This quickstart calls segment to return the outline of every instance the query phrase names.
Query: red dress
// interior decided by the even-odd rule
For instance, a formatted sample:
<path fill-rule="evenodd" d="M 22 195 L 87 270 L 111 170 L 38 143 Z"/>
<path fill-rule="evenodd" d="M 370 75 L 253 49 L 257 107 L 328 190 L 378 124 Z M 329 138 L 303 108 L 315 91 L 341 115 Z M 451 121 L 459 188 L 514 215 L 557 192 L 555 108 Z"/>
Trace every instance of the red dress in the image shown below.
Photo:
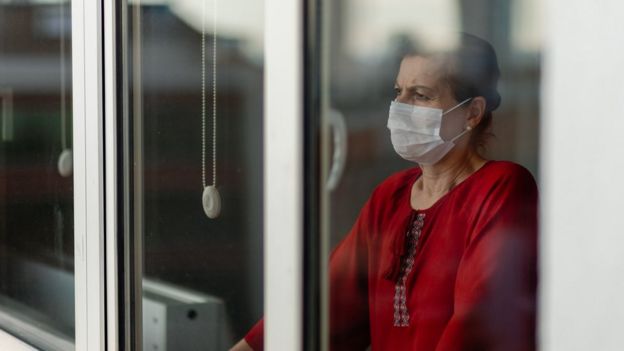
<path fill-rule="evenodd" d="M 363 208 L 351 231 L 332 253 L 330 263 L 330 334 L 331 350 L 365 350 L 370 344 L 373 350 L 407 350 L 428 351 L 493 350 L 510 351 L 535 349 L 535 326 L 537 270 L 537 189 L 534 179 L 527 170 L 511 162 L 490 161 L 446 194 L 427 210 L 414 211 L 410 204 L 411 186 L 422 173 L 418 167 L 392 175 L 378 186 Z M 255 351 L 263 350 L 263 324 L 261 320 L 244 338 Z"/>

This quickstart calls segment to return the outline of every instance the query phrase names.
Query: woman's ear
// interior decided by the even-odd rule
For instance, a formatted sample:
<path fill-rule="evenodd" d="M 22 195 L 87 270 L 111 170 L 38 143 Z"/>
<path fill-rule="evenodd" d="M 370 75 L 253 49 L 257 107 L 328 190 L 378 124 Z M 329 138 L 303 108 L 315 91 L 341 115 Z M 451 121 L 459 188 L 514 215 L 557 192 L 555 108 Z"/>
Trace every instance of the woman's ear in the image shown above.
<path fill-rule="evenodd" d="M 484 97 L 479 96 L 474 98 L 473 98 L 468 107 L 469 114 L 467 120 L 467 126 L 473 129 L 480 123 L 486 111 L 486 101 Z"/>

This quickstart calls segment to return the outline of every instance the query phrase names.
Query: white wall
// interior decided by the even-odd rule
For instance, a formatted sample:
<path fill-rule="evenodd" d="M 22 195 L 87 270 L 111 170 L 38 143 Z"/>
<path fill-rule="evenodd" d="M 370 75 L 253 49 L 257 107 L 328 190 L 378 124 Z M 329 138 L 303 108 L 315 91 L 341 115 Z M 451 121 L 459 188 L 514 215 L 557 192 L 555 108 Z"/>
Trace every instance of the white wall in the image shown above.
<path fill-rule="evenodd" d="M 548 0 L 545 19 L 545 53 L 543 70 L 541 190 L 542 198 L 541 289 L 541 350 L 549 351 L 600 350 L 624 350 L 624 224 L 624 3 L 620 0 Z"/>

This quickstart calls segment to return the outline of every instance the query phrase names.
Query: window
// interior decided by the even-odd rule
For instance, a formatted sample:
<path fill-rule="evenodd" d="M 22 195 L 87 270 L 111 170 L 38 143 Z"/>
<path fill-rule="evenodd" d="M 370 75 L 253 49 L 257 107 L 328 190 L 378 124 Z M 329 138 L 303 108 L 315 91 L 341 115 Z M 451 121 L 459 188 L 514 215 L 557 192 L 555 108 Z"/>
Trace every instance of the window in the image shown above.
<path fill-rule="evenodd" d="M 426 85 L 422 76 L 404 76 L 404 71 L 423 69 L 422 66 L 410 66 L 404 58 L 424 57 L 434 63 L 427 70 L 428 76 L 440 70 L 440 80 L 448 79 L 448 86 L 464 84 L 466 95 L 446 106 L 445 111 L 473 96 L 485 96 L 488 106 L 495 105 L 495 90 L 502 96 L 501 106 L 493 111 L 492 134 L 484 151 L 476 147 L 485 159 L 513 161 L 523 166 L 539 181 L 540 59 L 542 34 L 539 25 L 532 25 L 542 11 L 538 3 L 523 1 L 482 1 L 469 3 L 453 1 L 316 1 L 326 12 L 314 22 L 323 27 L 320 43 L 309 55 L 321 61 L 321 68 L 310 68 L 308 87 L 320 85 L 323 107 L 319 125 L 327 126 L 318 146 L 328 176 L 341 175 L 338 181 L 320 189 L 322 221 L 329 248 L 333 253 L 328 276 L 324 278 L 328 285 L 328 315 L 324 327 L 329 330 L 330 346 L 340 350 L 340 337 L 347 338 L 350 345 L 372 345 L 372 349 L 401 349 L 399 340 L 408 340 L 412 348 L 433 349 L 427 337 L 440 338 L 440 334 L 424 332 L 441 329 L 452 320 L 455 274 L 461 278 L 460 261 L 447 256 L 433 258 L 437 249 L 450 253 L 455 242 L 464 243 L 466 230 L 454 227 L 457 236 L 448 236 L 438 218 L 447 218 L 459 221 L 468 210 L 480 208 L 483 204 L 467 198 L 456 211 L 449 205 L 438 214 L 435 205 L 461 198 L 452 189 L 437 197 L 417 196 L 412 192 L 415 180 L 408 174 L 420 174 L 418 163 L 428 164 L 426 159 L 409 162 L 402 158 L 413 158 L 418 151 L 410 145 L 397 144 L 405 141 L 390 131 L 393 100 L 411 105 L 434 106 L 424 98 L 436 101 L 442 93 L 424 94 L 421 100 L 406 102 L 394 89 L 407 89 L 406 84 Z M 497 53 L 500 78 L 497 84 L 478 86 L 476 81 L 466 82 L 470 67 L 450 78 L 452 70 L 471 59 L 465 53 L 452 69 L 442 65 L 465 45 L 463 31 L 488 41 Z M 537 264 L 534 245 L 527 243 L 527 254 L 511 274 L 521 280 L 522 271 L 531 271 L 535 278 Z M 443 135 L 454 122 L 453 114 L 445 114 L 440 125 L 442 140 L 447 141 L 464 130 L 462 124 L 453 135 Z M 449 170 L 466 164 L 461 158 L 444 163 Z M 463 139 L 458 140 L 446 159 L 457 157 Z M 531 289 L 532 314 L 536 313 L 535 283 Z M 502 252 L 494 261 L 493 266 L 505 268 Z M 533 206 L 533 224 L 532 235 L 536 235 L 536 212 Z M 403 177 L 396 189 L 388 193 L 398 177 Z M 454 95 L 465 94 L 458 88 L 452 87 Z M 449 289 L 440 288 L 447 278 Z M 430 221 L 438 229 L 427 229 Z M 419 126 L 419 138 L 426 138 Z M 465 174 L 477 174 L 476 167 Z M 521 220 L 514 229 L 522 230 Z M 438 247 L 438 238 L 446 243 Z M 413 115 L 411 120 L 426 118 Z M 401 154 L 401 147 L 411 148 Z M 411 334 L 415 327 L 421 334 Z M 523 245 L 516 245 L 517 253 Z M 477 65 L 487 66 L 481 60 Z M 391 207 L 391 213 L 382 212 Z"/>
<path fill-rule="evenodd" d="M 71 21 L 69 1 L 35 2 L 1 2 L 0 8 L 0 252 L 0 327 L 25 339 L 30 343 L 44 350 L 67 349 L 74 341 L 74 217 L 72 147 L 72 106 Z"/>
<path fill-rule="evenodd" d="M 128 206 L 121 215 L 129 221 L 125 234 L 130 240 L 127 249 L 137 266 L 129 288 L 143 296 L 141 309 L 129 311 L 129 317 L 142 320 L 135 324 L 137 337 L 131 343 L 142 341 L 144 349 L 227 349 L 263 315 L 263 288 L 262 244 L 263 240 L 262 201 L 263 143 L 262 136 L 263 66 L 262 19 L 254 14 L 262 9 L 262 1 L 249 4 L 238 1 L 208 0 L 134 3 L 125 8 L 127 15 L 124 50 L 128 64 L 125 100 L 128 124 L 124 124 L 124 192 Z"/>

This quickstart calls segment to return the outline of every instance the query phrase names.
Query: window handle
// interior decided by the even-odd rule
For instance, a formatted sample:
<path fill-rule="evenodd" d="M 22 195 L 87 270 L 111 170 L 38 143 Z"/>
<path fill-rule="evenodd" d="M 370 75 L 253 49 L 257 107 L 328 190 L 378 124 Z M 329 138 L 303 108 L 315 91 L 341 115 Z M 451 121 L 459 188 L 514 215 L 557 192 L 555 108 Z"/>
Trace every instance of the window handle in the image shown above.
<path fill-rule="evenodd" d="M 327 190 L 331 191 L 335 190 L 343 174 L 346 164 L 348 148 L 347 147 L 347 129 L 345 120 L 343 114 L 337 110 L 331 109 L 329 113 L 329 123 L 333 133 L 333 143 L 334 143 L 332 160 L 330 169 L 326 184 Z"/>

